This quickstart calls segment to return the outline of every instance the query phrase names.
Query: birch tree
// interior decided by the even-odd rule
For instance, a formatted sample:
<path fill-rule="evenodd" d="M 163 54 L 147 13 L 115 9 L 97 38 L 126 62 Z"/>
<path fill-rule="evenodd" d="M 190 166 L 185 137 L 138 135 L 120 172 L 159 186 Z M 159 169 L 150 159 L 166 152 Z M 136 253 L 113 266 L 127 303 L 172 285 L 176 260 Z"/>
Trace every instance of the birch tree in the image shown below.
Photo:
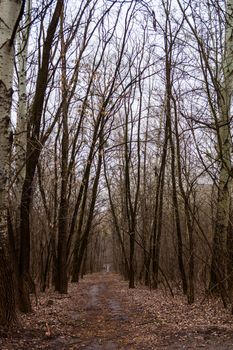
<path fill-rule="evenodd" d="M 233 87 L 233 4 L 233 0 L 228 0 L 226 4 L 226 10 L 225 45 L 225 49 L 222 66 L 223 72 L 223 80 L 220 86 L 219 97 L 219 103 L 220 117 L 216 127 L 218 134 L 218 148 L 220 168 L 218 188 L 217 210 L 213 246 L 213 253 L 211 271 L 210 289 L 219 289 L 221 293 L 224 293 L 226 278 L 226 266 L 227 244 L 227 236 L 230 214 L 230 196 L 232 179 L 231 176 L 231 169 L 232 165 L 231 161 L 232 145 L 230 128 L 231 106 Z"/>
<path fill-rule="evenodd" d="M 11 119 L 10 115 L 11 111 L 12 93 L 13 63 L 14 55 L 13 42 L 18 22 L 18 17 L 20 13 L 20 9 L 21 1 L 13 1 L 1 0 L 0 3 L 0 282 L 0 324 L 4 326 L 10 324 L 16 320 L 15 301 L 12 272 L 10 266 L 8 251 L 8 233 L 7 226 L 8 204 L 9 165 L 9 159 L 11 148 L 11 136 L 10 123 Z"/>

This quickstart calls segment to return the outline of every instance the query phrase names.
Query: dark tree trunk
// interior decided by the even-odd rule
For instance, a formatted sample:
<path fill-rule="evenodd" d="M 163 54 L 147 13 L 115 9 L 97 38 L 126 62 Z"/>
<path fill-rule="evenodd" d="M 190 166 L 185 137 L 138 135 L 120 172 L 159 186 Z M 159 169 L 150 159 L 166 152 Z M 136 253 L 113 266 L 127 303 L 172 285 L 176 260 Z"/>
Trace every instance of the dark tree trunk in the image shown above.
<path fill-rule="evenodd" d="M 165 169 L 167 156 L 168 136 L 168 123 L 166 119 L 165 130 L 165 137 L 163 146 L 162 157 L 157 184 L 155 210 L 153 227 L 152 250 L 152 288 L 156 289 L 158 286 L 159 265 L 160 261 L 160 250 L 162 230 L 163 203 L 164 179 L 165 181 Z"/>
<path fill-rule="evenodd" d="M 10 267 L 10 260 L 7 256 L 4 249 L 1 244 L 0 249 L 0 326 L 9 326 L 17 322 L 15 294 L 13 278 L 12 279 L 13 272 Z"/>
<path fill-rule="evenodd" d="M 58 218 L 58 236 L 57 259 L 57 271 L 55 287 L 60 293 L 67 293 L 68 289 L 67 262 L 67 240 L 68 218 L 68 195 L 67 191 L 68 181 L 68 169 L 69 147 L 69 139 L 68 116 L 67 90 L 66 63 L 66 57 L 64 37 L 63 26 L 63 12 L 62 10 L 60 31 L 61 41 L 61 59 L 62 63 L 61 82 L 63 106 L 62 107 L 62 123 L 63 131 L 62 140 L 61 175 L 61 187 L 60 204 Z"/>
<path fill-rule="evenodd" d="M 172 90 L 171 67 L 172 67 L 171 58 L 168 52 L 172 52 L 172 47 L 168 48 L 167 45 L 169 44 L 165 41 L 166 53 L 166 90 L 167 94 L 166 99 L 166 115 L 168 123 L 169 137 L 170 146 L 171 150 L 171 164 L 172 186 L 172 196 L 175 215 L 176 230 L 177 238 L 178 263 L 182 284 L 183 294 L 187 294 L 188 287 L 183 258 L 183 243 L 181 227 L 180 218 L 180 214 L 177 193 L 176 181 L 175 156 L 175 148 L 173 140 L 172 123 L 171 119 L 172 117 L 171 104 L 172 94 Z"/>
<path fill-rule="evenodd" d="M 20 251 L 19 274 L 19 306 L 22 312 L 31 312 L 31 305 L 29 295 L 29 289 L 28 285 L 31 281 L 30 272 L 30 208 L 32 201 L 32 196 L 33 192 L 32 189 L 35 172 L 42 146 L 39 140 L 41 121 L 49 70 L 49 66 L 50 54 L 54 37 L 58 23 L 63 4 L 63 0 L 57 0 L 56 6 L 50 23 L 48 27 L 47 34 L 44 44 L 42 59 L 42 63 L 38 73 L 36 88 L 34 99 L 28 125 L 28 134 L 26 160 L 27 158 L 25 179 L 24 181 L 20 209 Z"/>

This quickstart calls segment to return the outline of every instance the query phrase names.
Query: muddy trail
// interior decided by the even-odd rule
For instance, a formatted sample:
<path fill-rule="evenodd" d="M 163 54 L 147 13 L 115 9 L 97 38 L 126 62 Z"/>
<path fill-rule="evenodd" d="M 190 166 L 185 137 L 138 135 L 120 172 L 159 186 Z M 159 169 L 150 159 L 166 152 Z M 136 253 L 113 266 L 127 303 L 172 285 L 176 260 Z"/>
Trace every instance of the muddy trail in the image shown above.
<path fill-rule="evenodd" d="M 233 349 L 233 318 L 217 302 L 209 301 L 201 306 L 197 303 L 190 307 L 181 296 L 174 299 L 161 292 L 151 292 L 143 288 L 137 288 L 133 290 L 128 290 L 127 283 L 121 280 L 119 276 L 107 273 L 86 276 L 79 284 L 71 284 L 68 295 L 62 295 L 52 292 L 40 296 L 38 306 L 34 305 L 34 311 L 32 315 L 23 315 L 20 327 L 8 333 L 3 331 L 0 334 L 0 349 L 62 349 L 110 350 L 121 349 L 199 349 Z"/>

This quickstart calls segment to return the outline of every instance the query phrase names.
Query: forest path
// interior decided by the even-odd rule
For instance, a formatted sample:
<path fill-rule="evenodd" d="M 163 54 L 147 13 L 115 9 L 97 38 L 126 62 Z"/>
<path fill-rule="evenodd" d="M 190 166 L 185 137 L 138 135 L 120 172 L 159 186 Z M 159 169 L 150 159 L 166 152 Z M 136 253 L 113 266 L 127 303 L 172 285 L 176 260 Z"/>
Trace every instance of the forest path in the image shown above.
<path fill-rule="evenodd" d="M 39 349 L 58 350 L 74 349 L 95 350 L 107 350 L 124 349 L 128 350 L 173 349 L 201 349 L 222 350 L 233 349 L 233 319 L 229 312 L 224 311 L 218 302 L 210 300 L 201 306 L 198 302 L 192 306 L 187 305 L 186 301 L 182 295 L 173 299 L 162 291 L 151 291 L 140 287 L 133 290 L 129 290 L 126 282 L 121 280 L 119 276 L 109 273 L 87 275 L 79 284 L 70 284 L 68 296 L 52 292 L 47 293 L 40 296 L 38 306 L 34 306 L 34 314 L 22 316 L 22 324 L 23 328 L 15 330 L 7 335 L 3 333 L 0 339 L 0 350 L 18 349 L 27 350 Z"/>

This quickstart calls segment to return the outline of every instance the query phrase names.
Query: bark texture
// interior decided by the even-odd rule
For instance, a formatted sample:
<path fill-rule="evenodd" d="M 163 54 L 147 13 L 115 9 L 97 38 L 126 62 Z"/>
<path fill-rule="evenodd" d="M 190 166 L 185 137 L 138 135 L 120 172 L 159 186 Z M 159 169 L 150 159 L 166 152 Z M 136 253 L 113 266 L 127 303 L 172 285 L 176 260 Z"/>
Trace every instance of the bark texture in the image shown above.
<path fill-rule="evenodd" d="M 230 196 L 232 180 L 231 175 L 231 159 L 232 145 L 230 127 L 230 114 L 233 86 L 233 12 L 233 0 L 228 0 L 226 6 L 226 18 L 225 41 L 225 53 L 223 59 L 223 79 L 219 96 L 219 108 L 220 116 L 218 124 L 217 126 L 216 124 L 218 140 L 218 154 L 220 170 L 218 186 L 218 191 L 217 208 L 213 246 L 213 255 L 211 269 L 210 291 L 218 290 L 222 296 L 224 303 L 227 303 L 226 296 L 226 273 L 227 237 L 230 213 Z"/>
<path fill-rule="evenodd" d="M 9 162 L 11 147 L 11 143 L 10 116 L 12 97 L 13 60 L 14 52 L 12 45 L 12 36 L 18 16 L 20 8 L 20 1 L 6 1 L 2 0 L 0 3 L 0 325 L 4 326 L 12 324 L 16 319 L 15 302 L 15 298 L 13 280 L 13 276 L 11 267 L 11 263 L 8 252 L 8 194 L 9 172 Z"/>

